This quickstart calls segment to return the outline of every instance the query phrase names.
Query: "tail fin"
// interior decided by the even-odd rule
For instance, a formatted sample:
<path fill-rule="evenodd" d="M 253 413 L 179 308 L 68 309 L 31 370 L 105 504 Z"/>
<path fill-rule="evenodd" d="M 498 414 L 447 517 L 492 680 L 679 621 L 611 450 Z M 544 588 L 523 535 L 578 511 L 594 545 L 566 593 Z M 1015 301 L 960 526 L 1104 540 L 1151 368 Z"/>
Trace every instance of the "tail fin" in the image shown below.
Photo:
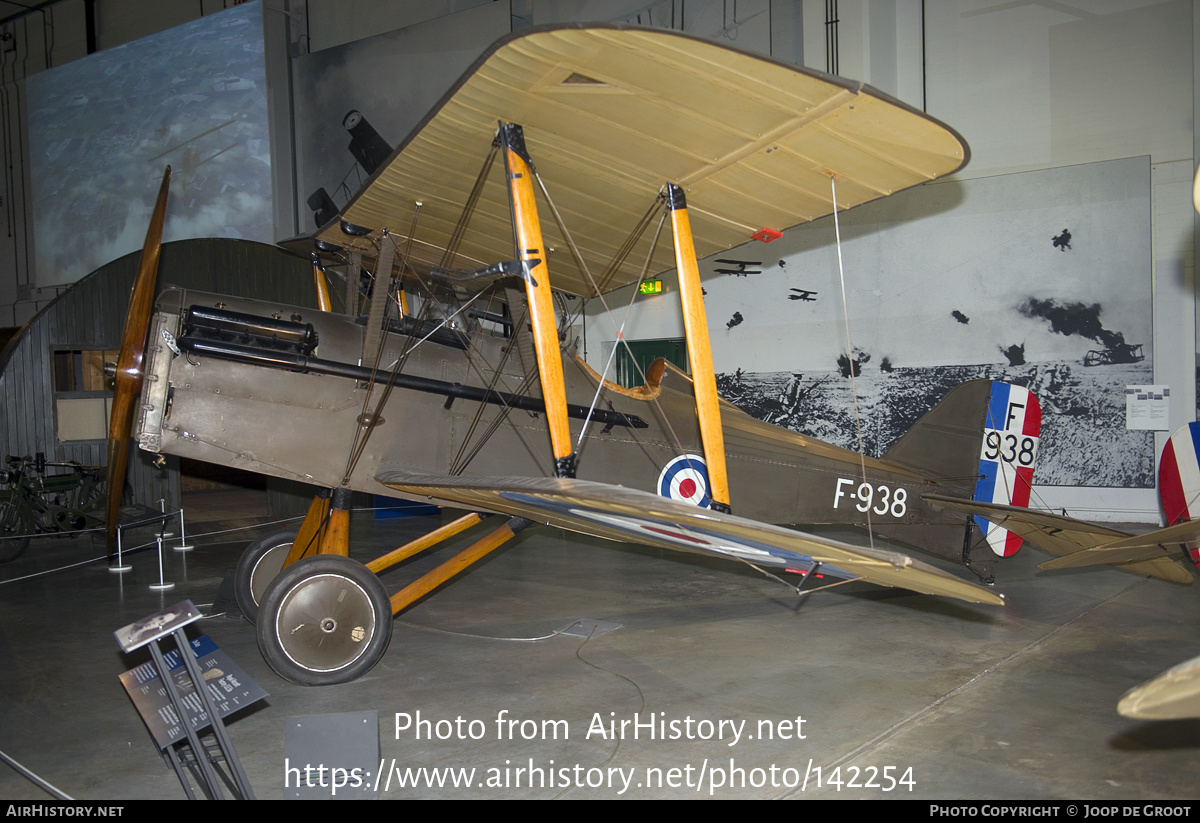
<path fill-rule="evenodd" d="M 979 461 L 979 476 L 973 500 L 1024 507 L 1028 507 L 1041 427 L 1041 412 L 1038 398 L 1026 388 L 993 380 L 983 430 L 984 434 Z M 1023 541 L 1018 535 L 976 516 L 975 520 L 996 555 L 1006 557 L 1016 553 Z"/>
<path fill-rule="evenodd" d="M 966 382 L 956 387 L 888 450 L 884 457 L 932 477 L 953 478 L 978 477 L 971 499 L 1024 507 L 1028 505 L 1040 432 L 1041 412 L 1037 398 L 1025 388 L 997 381 L 981 379 Z M 977 516 L 976 522 L 995 554 L 1006 557 L 1016 553 L 1022 543 L 1021 538 Z"/>
<path fill-rule="evenodd" d="M 1197 518 L 1200 514 L 1200 423 L 1194 422 L 1177 429 L 1168 440 L 1161 455 L 1159 470 L 1159 494 L 1168 527 Z M 1184 544 L 1185 551 L 1193 564 L 1200 568 L 1200 550 L 1196 541 L 1192 540 Z"/>

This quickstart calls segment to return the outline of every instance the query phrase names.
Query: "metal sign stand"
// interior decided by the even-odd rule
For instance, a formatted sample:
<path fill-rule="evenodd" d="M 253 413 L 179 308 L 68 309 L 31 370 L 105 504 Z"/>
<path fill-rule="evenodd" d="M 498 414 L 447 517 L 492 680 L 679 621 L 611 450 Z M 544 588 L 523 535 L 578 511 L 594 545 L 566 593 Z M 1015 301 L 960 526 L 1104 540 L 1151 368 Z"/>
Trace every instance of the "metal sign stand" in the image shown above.
<path fill-rule="evenodd" d="M 206 638 L 191 643 L 182 628 L 203 617 L 189 599 L 113 632 L 117 642 L 126 653 L 148 645 L 153 661 L 121 675 L 122 681 L 167 760 L 175 771 L 189 799 L 196 799 L 188 773 L 207 799 L 224 799 L 223 784 L 234 799 L 255 799 L 251 786 L 229 740 L 222 717 L 264 696 L 265 692 L 255 684 Z M 221 667 L 208 670 L 216 676 L 229 676 L 231 668 L 240 692 L 232 698 L 224 697 L 219 707 L 211 691 L 213 687 L 198 665 L 194 645 L 203 645 L 208 654 L 222 654 Z M 173 638 L 177 654 L 187 672 L 187 678 L 174 675 L 160 644 L 169 637 Z M 153 705 L 155 699 L 164 690 L 171 712 Z M 211 728 L 210 744 L 206 745 L 200 734 L 206 728 Z M 155 689 L 154 680 L 161 682 L 161 689 Z M 220 767 L 222 760 L 228 768 L 228 773 Z"/>

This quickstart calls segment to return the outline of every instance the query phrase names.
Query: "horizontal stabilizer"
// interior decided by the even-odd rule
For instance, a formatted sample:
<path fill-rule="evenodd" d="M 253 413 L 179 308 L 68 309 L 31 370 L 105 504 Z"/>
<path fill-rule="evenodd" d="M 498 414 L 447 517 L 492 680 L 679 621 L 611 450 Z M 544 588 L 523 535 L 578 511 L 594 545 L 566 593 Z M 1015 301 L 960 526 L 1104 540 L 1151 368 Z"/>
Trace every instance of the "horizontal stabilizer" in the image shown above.
<path fill-rule="evenodd" d="M 1062 516 L 1015 507 L 954 498 L 931 494 L 923 496 L 929 503 L 982 517 L 1018 535 L 1037 547 L 1060 557 L 1040 564 L 1038 568 L 1051 569 L 1101 565 L 1111 565 L 1137 573 L 1186 584 L 1192 583 L 1193 577 L 1188 570 L 1168 556 L 1177 544 L 1200 533 L 1200 521 L 1185 523 L 1138 535 Z"/>
<path fill-rule="evenodd" d="M 1122 563 L 1163 558 L 1164 554 L 1173 550 L 1175 546 L 1200 534 L 1200 521 L 1188 521 L 1176 525 L 1120 539 L 1044 563 L 1039 567 L 1050 569 L 1113 563 Z"/>
<path fill-rule="evenodd" d="M 974 602 L 1003 605 L 1003 598 L 997 593 L 899 553 L 857 547 L 671 500 L 647 492 L 576 479 L 512 477 L 473 478 L 417 475 L 385 468 L 376 475 L 376 480 L 403 494 L 457 507 L 502 513 L 601 538 L 741 560 L 757 565 L 807 572 L 820 563 L 820 572 Z"/>

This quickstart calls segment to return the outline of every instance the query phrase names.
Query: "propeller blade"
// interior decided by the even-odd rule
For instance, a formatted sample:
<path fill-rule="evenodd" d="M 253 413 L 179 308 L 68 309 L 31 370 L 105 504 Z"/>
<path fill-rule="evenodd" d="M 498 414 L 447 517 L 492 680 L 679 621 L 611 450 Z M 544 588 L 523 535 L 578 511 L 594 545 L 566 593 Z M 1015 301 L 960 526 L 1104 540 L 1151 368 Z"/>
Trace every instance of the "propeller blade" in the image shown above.
<path fill-rule="evenodd" d="M 143 383 L 143 363 L 156 286 L 161 244 L 171 173 L 170 165 L 164 173 L 157 200 L 148 229 L 139 268 L 131 292 L 128 311 L 121 342 L 115 377 L 114 395 L 109 427 L 107 469 L 107 549 L 110 556 L 114 553 L 118 515 L 128 460 L 133 414 Z"/>

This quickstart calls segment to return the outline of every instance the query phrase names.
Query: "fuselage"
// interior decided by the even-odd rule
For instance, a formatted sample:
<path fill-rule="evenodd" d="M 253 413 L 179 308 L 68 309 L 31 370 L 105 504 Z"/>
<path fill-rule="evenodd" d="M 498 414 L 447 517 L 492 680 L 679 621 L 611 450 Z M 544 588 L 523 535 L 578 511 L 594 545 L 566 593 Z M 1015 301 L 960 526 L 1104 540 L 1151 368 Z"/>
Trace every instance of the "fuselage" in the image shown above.
<path fill-rule="evenodd" d="M 541 410 L 536 366 L 513 340 L 479 322 L 460 330 L 444 330 L 412 347 L 422 333 L 386 333 L 374 384 L 362 377 L 376 364 L 363 354 L 365 325 L 349 316 L 206 293 L 167 289 L 157 302 L 136 436 L 142 448 L 323 486 L 395 495 L 375 479 L 381 468 L 400 469 L 416 474 L 503 477 L 551 476 L 554 470 L 545 415 Z M 723 401 L 721 409 L 733 510 L 737 515 L 777 524 L 849 524 L 865 526 L 954 558 L 961 554 L 964 517 L 929 508 L 920 497 L 927 492 L 970 497 L 973 480 L 954 469 L 938 475 L 899 462 L 867 458 L 756 419 Z M 683 493 L 704 482 L 701 444 L 691 379 L 671 366 L 661 370 L 657 382 L 630 391 L 604 382 L 575 356 L 563 355 L 567 402 L 578 407 L 570 422 L 580 478 L 667 494 L 682 462 Z M 239 356 L 215 353 L 193 341 L 200 333 L 181 319 L 192 306 L 260 319 L 247 334 L 222 326 L 217 332 Z M 288 345 L 267 340 L 280 326 L 309 327 L 315 347 L 301 358 L 279 354 Z M 528 395 L 530 408 L 509 408 L 495 398 L 500 395 Z M 387 389 L 392 367 L 401 357 L 404 380 Z M 179 340 L 183 353 L 176 356 L 163 341 L 163 330 Z M 607 422 L 581 419 L 589 406 L 607 413 Z M 471 399 L 487 389 L 492 403 Z"/>

